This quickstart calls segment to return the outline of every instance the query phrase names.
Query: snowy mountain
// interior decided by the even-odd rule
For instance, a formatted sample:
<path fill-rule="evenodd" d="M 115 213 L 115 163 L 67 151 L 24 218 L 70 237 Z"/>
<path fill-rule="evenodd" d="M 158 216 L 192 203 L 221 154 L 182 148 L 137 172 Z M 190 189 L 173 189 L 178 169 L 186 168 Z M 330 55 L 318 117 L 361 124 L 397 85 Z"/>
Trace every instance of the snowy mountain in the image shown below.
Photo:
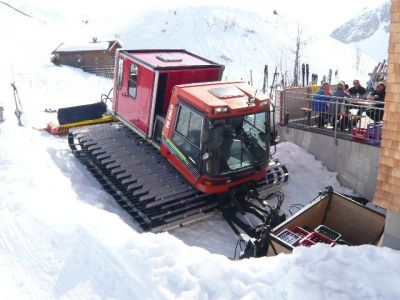
<path fill-rule="evenodd" d="M 295 44 L 296 37 L 299 24 L 289 18 L 271 13 L 255 12 L 240 8 L 213 6 L 191 7 L 182 6 L 178 8 L 156 9 L 143 15 L 132 24 L 130 21 L 119 28 L 113 28 L 120 38 L 128 48 L 184 48 L 226 65 L 225 78 L 250 80 L 250 72 L 252 71 L 254 85 L 261 87 L 264 64 L 268 64 L 271 71 L 278 66 L 278 73 L 287 73 L 289 81 L 292 81 Z M 321 77 L 328 74 L 329 69 L 339 70 L 340 79 L 349 81 L 356 77 L 364 79 L 366 74 L 370 71 L 375 62 L 366 55 L 361 56 L 361 66 L 359 70 L 355 70 L 354 65 L 355 53 L 353 49 L 342 44 L 327 36 L 317 35 L 304 30 L 301 38 L 304 42 L 300 54 L 300 63 L 310 63 L 310 73 L 318 73 Z M 148 26 L 148 20 L 152 20 L 152 26 Z M 272 6 L 267 11 L 274 10 Z"/>
<path fill-rule="evenodd" d="M 334 30 L 331 34 L 332 37 L 346 44 L 350 44 L 361 49 L 363 52 L 368 54 L 378 60 L 382 60 L 383 58 L 387 58 L 387 53 L 389 37 L 390 11 L 390 2 L 388 2 L 377 8 L 360 13 L 360 14 L 346 23 Z"/>
<path fill-rule="evenodd" d="M 264 65 L 268 64 L 271 74 L 277 66 L 279 74 L 286 74 L 289 82 L 293 79 L 295 41 L 298 29 L 302 31 L 302 45 L 300 53 L 300 63 L 309 63 L 311 73 L 318 73 L 320 78 L 328 74 L 329 69 L 338 70 L 339 75 L 336 80 L 350 81 L 357 77 L 364 81 L 377 62 L 366 55 L 361 55 L 358 69 L 354 68 L 357 53 L 352 47 L 348 47 L 326 35 L 314 32 L 286 14 L 272 14 L 279 1 L 269 1 L 262 4 L 263 9 L 256 10 L 260 2 L 254 1 L 254 5 L 245 5 L 239 0 L 228 6 L 223 4 L 223 1 L 205 1 L 200 5 L 191 5 L 186 2 L 173 1 L 167 5 L 163 3 L 156 5 L 120 2 L 126 9 L 120 10 L 118 5 L 111 7 L 99 4 L 95 15 L 88 4 L 82 4 L 75 8 L 79 13 L 66 4 L 52 3 L 40 8 L 26 0 L 24 9 L 61 33 L 54 42 L 52 50 L 62 42 L 81 41 L 90 41 L 94 36 L 101 40 L 119 38 L 126 48 L 183 48 L 226 65 L 225 78 L 234 80 L 241 79 L 250 81 L 251 71 L 254 86 L 262 87 Z"/>
<path fill-rule="evenodd" d="M 112 86 L 112 81 L 91 75 L 74 68 L 53 66 L 50 62 L 50 53 L 62 41 L 109 37 L 118 34 L 132 47 L 176 47 L 188 49 L 222 63 L 229 62 L 223 55 L 232 60 L 227 66 L 227 76 L 247 78 L 249 70 L 270 61 L 272 65 L 280 61 L 280 51 L 285 52 L 290 66 L 290 45 L 285 42 L 295 27 L 281 15 L 266 25 L 264 15 L 235 7 L 206 9 L 203 4 L 178 7 L 175 19 L 174 9 L 163 7 L 163 2 L 152 2 L 146 8 L 130 1 L 114 1 L 112 6 L 106 2 L 77 1 L 21 0 L 14 2 L 32 17 L 28 17 L 0 4 L 0 38 L 8 44 L 0 49 L 0 106 L 4 107 L 5 122 L 0 124 L 0 288 L 3 299 L 294 299 L 298 298 L 311 299 L 397 299 L 399 294 L 400 254 L 394 250 L 369 246 L 354 247 L 340 246 L 332 248 L 323 245 L 305 249 L 296 249 L 292 255 L 281 255 L 271 258 L 231 261 L 237 239 L 220 214 L 201 222 L 163 234 L 141 233 L 136 223 L 116 203 L 72 154 L 65 137 L 54 137 L 39 129 L 56 116 L 45 112 L 46 108 L 56 108 L 94 102 Z M 292 203 L 306 204 L 328 185 L 341 192 L 350 193 L 322 163 L 293 143 L 281 143 L 276 154 L 290 169 L 290 184 L 283 187 L 285 212 Z M 324 70 L 330 66 L 327 57 L 339 66 L 347 64 L 352 51 L 335 41 L 321 39 L 311 45 L 316 56 L 307 54 L 312 64 Z M 10 82 L 15 82 L 23 109 L 23 127 L 19 127 L 14 113 L 15 105 Z M 365 57 L 364 74 L 369 71 L 369 58 Z M 350 63 L 345 69 L 354 74 Z"/>

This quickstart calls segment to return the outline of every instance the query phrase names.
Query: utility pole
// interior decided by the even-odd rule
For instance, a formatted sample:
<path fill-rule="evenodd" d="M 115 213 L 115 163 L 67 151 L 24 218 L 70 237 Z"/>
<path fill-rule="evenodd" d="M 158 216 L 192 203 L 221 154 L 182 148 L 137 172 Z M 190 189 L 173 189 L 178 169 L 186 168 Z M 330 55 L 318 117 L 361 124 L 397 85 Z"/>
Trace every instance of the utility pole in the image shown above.
<path fill-rule="evenodd" d="M 304 40 L 302 38 L 302 31 L 298 25 L 296 40 L 296 44 L 294 52 L 295 56 L 294 68 L 293 79 L 293 86 L 298 86 L 299 84 L 300 78 L 299 80 L 300 72 L 300 65 L 299 67 L 300 62 L 301 48 L 308 43 L 310 39 Z"/>
<path fill-rule="evenodd" d="M 295 60 L 294 66 L 293 85 L 293 86 L 297 87 L 298 85 L 298 81 L 299 65 L 299 61 L 300 43 L 301 32 L 298 26 L 298 30 L 296 40 Z"/>
<path fill-rule="evenodd" d="M 263 86 L 262 90 L 264 94 L 266 91 L 266 89 L 268 85 L 268 65 L 265 65 L 264 70 L 264 75 Z"/>

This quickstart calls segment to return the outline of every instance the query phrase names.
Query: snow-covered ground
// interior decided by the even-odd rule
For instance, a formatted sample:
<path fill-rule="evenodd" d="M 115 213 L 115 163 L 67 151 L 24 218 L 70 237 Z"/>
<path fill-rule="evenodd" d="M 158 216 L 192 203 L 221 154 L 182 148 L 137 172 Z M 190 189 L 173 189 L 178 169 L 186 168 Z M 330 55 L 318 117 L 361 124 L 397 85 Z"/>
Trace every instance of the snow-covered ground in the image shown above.
<path fill-rule="evenodd" d="M 272 258 L 251 259 L 244 261 L 232 261 L 216 253 L 232 257 L 236 239 L 219 215 L 188 227 L 162 234 L 137 233 L 135 224 L 100 187 L 90 175 L 74 158 L 68 149 L 64 138 L 58 138 L 28 127 L 18 128 L 15 117 L 11 116 L 1 127 L 0 140 L 0 189 L 1 193 L 0 214 L 0 286 L 4 299 L 187 299 L 296 299 L 303 296 L 309 299 L 342 298 L 349 299 L 396 299 L 400 294 L 400 289 L 397 284 L 400 270 L 400 255 L 396 251 L 370 246 L 354 247 L 340 246 L 333 248 L 321 246 L 304 249 L 296 249 L 292 255 L 282 255 Z M 278 151 L 291 171 L 290 184 L 283 189 L 287 201 L 302 203 L 310 201 L 318 190 L 329 184 L 340 190 L 336 177 L 310 155 L 292 144 L 281 144 Z"/>
<path fill-rule="evenodd" d="M 295 250 L 293 254 L 267 258 L 232 261 L 236 238 L 219 214 L 201 222 L 163 234 L 140 233 L 135 223 L 99 185 L 69 151 L 66 138 L 54 137 L 39 129 L 56 116 L 43 110 L 97 101 L 101 93 L 108 92 L 112 85 L 112 80 L 99 78 L 68 67 L 55 67 L 49 63 L 49 54 L 63 34 L 58 25 L 48 26 L 51 19 L 64 20 L 50 7 L 40 7 L 41 3 L 51 3 L 41 0 L 35 12 L 44 11 L 52 13 L 40 15 L 47 23 L 16 14 L 0 5 L 0 36 L 10 45 L 1 48 L 0 63 L 0 106 L 4 106 L 6 121 L 0 125 L 0 290 L 2 299 L 293 299 L 301 298 L 314 299 L 399 299 L 400 289 L 397 283 L 400 273 L 400 254 L 394 250 L 370 246 L 329 248 L 322 246 Z M 351 193 L 348 189 L 340 186 L 335 173 L 330 172 L 312 156 L 292 143 L 281 143 L 278 148 L 277 156 L 289 166 L 291 183 L 281 188 L 285 195 L 284 210 L 292 203 L 307 203 L 329 184 L 343 193 Z M 15 81 L 24 111 L 23 119 L 24 127 L 17 127 L 12 90 L 10 84 Z M 211 46 L 207 51 L 216 53 Z"/>

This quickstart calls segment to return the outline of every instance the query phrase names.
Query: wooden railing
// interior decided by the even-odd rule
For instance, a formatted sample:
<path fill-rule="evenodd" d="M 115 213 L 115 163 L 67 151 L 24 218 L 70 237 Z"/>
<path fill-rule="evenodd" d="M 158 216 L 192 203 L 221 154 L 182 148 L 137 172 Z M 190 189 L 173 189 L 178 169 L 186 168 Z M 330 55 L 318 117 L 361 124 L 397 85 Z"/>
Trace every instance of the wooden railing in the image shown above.
<path fill-rule="evenodd" d="M 96 74 L 96 75 L 108 78 L 113 78 L 114 74 L 114 65 L 105 65 L 101 66 L 83 66 L 80 68 L 86 72 Z"/>

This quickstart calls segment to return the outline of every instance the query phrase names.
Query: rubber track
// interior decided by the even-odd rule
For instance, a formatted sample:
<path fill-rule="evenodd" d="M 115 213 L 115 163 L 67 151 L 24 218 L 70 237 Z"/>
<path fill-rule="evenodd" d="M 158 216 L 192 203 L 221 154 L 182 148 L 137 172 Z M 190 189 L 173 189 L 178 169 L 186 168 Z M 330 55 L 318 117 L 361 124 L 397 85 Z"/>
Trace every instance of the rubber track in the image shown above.
<path fill-rule="evenodd" d="M 212 197 L 202 194 L 192 187 L 169 163 L 154 147 L 132 131 L 120 123 L 112 123 L 86 127 L 70 132 L 68 138 L 70 147 L 76 156 L 115 199 L 139 224 L 145 230 L 159 231 L 198 218 L 202 218 L 206 214 L 214 210 L 218 204 Z"/>
<path fill-rule="evenodd" d="M 69 146 L 77 158 L 81 161 L 100 183 L 106 191 L 110 193 L 119 204 L 123 208 L 136 220 L 143 230 L 161 231 L 172 227 L 203 218 L 218 206 L 217 198 L 210 195 L 203 194 L 192 187 L 178 171 L 147 141 L 119 122 L 77 128 L 68 134 Z M 265 179 L 257 183 L 257 190 L 263 191 L 270 187 L 287 181 L 288 175 L 286 167 L 276 163 Z"/>

